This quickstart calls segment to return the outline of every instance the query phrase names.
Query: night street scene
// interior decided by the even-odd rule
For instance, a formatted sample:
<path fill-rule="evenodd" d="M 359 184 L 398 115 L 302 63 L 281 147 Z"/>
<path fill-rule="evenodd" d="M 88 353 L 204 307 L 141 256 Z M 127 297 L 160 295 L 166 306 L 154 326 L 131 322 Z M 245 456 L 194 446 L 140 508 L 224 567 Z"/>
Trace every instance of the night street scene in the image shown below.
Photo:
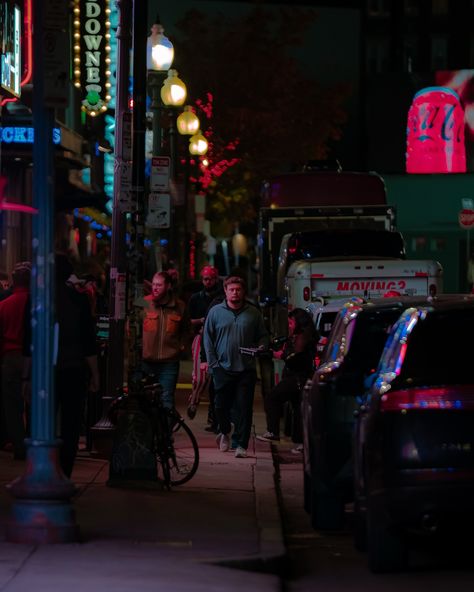
<path fill-rule="evenodd" d="M 258 591 L 271 592 L 473 591 L 474 587 L 474 347 L 474 2 L 470 0 L 0 0 L 0 592 Z"/>

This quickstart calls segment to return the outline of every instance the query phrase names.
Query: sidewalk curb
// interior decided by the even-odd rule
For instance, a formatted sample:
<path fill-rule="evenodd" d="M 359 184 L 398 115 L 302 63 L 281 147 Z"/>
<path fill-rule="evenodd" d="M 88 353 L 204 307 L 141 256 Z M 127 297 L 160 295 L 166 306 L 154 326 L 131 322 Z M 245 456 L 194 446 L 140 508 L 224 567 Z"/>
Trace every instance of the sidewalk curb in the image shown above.
<path fill-rule="evenodd" d="M 271 444 L 255 442 L 256 458 L 254 473 L 255 507 L 256 517 L 259 534 L 259 552 L 257 556 L 238 558 L 216 562 L 223 566 L 276 575 L 282 577 L 288 570 L 288 557 L 283 535 L 280 500 L 278 493 L 278 486 L 277 482 L 278 476 L 274 463 Z"/>

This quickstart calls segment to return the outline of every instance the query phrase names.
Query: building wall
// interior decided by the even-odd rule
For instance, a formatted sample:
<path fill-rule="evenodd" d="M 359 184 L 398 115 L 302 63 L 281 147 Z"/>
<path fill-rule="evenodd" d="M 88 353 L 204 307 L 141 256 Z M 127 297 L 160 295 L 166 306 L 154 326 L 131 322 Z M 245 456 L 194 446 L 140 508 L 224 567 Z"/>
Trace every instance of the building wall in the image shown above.
<path fill-rule="evenodd" d="M 462 207 L 461 199 L 466 198 L 474 198 L 474 174 L 444 175 L 392 175 L 388 174 L 383 176 L 386 181 L 388 202 L 396 207 L 398 229 L 403 233 L 406 243 L 408 258 L 425 258 L 438 260 L 442 264 L 444 271 L 444 292 L 463 292 L 467 290 L 466 271 L 468 251 L 474 252 L 474 233 L 466 231 L 459 226 L 458 215 Z"/>

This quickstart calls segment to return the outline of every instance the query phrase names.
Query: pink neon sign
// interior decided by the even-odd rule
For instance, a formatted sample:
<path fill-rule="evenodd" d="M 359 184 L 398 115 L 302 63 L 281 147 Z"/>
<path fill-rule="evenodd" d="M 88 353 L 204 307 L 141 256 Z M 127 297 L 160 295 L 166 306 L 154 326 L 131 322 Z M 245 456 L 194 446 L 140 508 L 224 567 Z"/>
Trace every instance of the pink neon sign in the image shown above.
<path fill-rule="evenodd" d="M 416 92 L 408 114 L 407 137 L 406 168 L 407 173 L 466 173 L 465 134 L 464 111 L 457 93 L 452 89 L 445 87 L 429 87 Z"/>

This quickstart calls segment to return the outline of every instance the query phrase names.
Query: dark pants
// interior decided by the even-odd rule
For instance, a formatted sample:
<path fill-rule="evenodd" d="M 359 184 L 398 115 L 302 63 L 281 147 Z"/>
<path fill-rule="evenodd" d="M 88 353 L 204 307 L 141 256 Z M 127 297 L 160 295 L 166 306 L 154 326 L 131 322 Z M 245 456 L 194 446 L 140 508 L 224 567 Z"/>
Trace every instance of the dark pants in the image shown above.
<path fill-rule="evenodd" d="M 25 446 L 24 442 L 25 438 L 25 403 L 22 394 L 22 380 L 23 358 L 20 353 L 5 353 L 2 361 L 1 374 L 2 386 L 1 390 L 3 401 L 4 417 L 7 435 L 7 439 L 13 444 L 14 457 L 18 459 L 24 458 L 25 454 Z"/>
<path fill-rule="evenodd" d="M 268 431 L 279 437 L 280 431 L 280 420 L 283 414 L 283 406 L 286 401 L 291 401 L 296 405 L 299 401 L 302 383 L 304 384 L 298 376 L 294 375 L 284 378 L 276 385 L 264 400 Z"/>
<path fill-rule="evenodd" d="M 229 434 L 231 430 L 231 409 L 234 422 L 234 434 L 233 439 L 238 446 L 247 449 L 251 431 L 252 422 L 254 393 L 256 381 L 256 370 L 249 370 L 231 375 L 220 368 L 215 368 L 213 371 L 213 377 L 215 392 L 215 409 L 217 419 L 221 433 L 225 434 Z"/>
<path fill-rule="evenodd" d="M 74 463 L 76 457 L 85 402 L 87 391 L 87 380 L 89 375 L 87 367 L 81 366 L 70 368 L 56 368 L 55 381 L 56 404 L 58 408 L 60 416 L 60 424 L 59 435 L 62 441 L 60 452 L 60 463 L 63 471 L 67 478 L 71 476 Z"/>

